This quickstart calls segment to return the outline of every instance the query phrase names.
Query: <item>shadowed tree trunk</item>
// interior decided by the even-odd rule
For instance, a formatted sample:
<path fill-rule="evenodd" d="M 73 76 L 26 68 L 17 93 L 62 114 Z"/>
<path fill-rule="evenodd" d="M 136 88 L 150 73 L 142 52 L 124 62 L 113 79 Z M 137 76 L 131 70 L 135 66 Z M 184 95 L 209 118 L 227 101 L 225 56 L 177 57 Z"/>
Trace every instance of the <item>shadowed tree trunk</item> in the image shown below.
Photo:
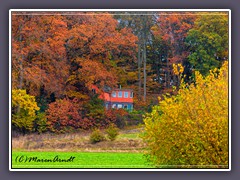
<path fill-rule="evenodd" d="M 140 99 L 141 95 L 141 45 L 139 41 L 138 46 L 138 99 Z"/>
<path fill-rule="evenodd" d="M 144 71 L 143 69 L 144 73 L 143 72 L 144 76 L 144 85 L 143 83 L 144 87 L 144 92 L 143 97 L 144 103 L 146 100 L 146 81 L 147 77 L 146 70 L 146 40 L 144 36 L 143 45 L 143 62 L 144 66 L 143 64 L 144 68 Z"/>

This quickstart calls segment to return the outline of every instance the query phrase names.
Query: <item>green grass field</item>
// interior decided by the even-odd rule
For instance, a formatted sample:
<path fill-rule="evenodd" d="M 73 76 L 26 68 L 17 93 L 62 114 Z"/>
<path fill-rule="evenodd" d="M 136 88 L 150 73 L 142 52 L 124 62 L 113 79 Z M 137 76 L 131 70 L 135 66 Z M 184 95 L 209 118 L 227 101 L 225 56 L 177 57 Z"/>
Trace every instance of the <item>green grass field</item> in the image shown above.
<path fill-rule="evenodd" d="M 142 153 L 122 153 L 96 152 L 34 152 L 16 151 L 12 151 L 12 168 L 155 168 L 148 164 L 145 159 Z M 58 159 L 65 160 L 69 159 L 71 156 L 75 157 L 72 162 L 48 162 L 54 159 L 58 155 Z M 33 161 L 32 159 L 29 163 L 29 160 L 34 157 L 37 157 L 37 160 Z"/>

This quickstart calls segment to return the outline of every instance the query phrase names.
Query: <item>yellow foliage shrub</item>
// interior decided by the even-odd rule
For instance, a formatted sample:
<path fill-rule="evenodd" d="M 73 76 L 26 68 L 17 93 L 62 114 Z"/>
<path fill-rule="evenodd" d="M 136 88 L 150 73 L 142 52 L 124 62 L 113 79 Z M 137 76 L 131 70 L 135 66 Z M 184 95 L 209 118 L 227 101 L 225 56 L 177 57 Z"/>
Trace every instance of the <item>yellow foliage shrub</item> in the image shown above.
<path fill-rule="evenodd" d="M 186 84 L 182 81 L 177 96 L 165 96 L 163 100 L 159 100 L 159 104 L 153 108 L 152 112 L 146 115 L 144 121 L 146 125 L 144 139 L 148 145 L 149 151 L 147 155 L 149 161 L 153 162 L 157 167 L 198 168 L 227 168 L 229 155 L 228 152 L 228 83 L 228 62 L 225 62 L 221 69 L 216 69 L 210 72 L 208 76 L 204 78 L 198 71 L 195 75 L 197 81 L 193 84 Z"/>
<path fill-rule="evenodd" d="M 175 75 L 179 75 L 183 73 L 184 69 L 182 65 L 180 64 L 173 64 L 173 72 Z"/>
<path fill-rule="evenodd" d="M 39 108 L 35 100 L 35 97 L 30 95 L 26 93 L 26 90 L 19 89 L 16 89 L 12 90 L 12 122 L 13 126 L 17 128 L 24 133 L 26 132 L 24 131 L 30 131 L 33 129 L 34 121 L 36 118 L 36 114 L 35 112 L 40 109 Z"/>

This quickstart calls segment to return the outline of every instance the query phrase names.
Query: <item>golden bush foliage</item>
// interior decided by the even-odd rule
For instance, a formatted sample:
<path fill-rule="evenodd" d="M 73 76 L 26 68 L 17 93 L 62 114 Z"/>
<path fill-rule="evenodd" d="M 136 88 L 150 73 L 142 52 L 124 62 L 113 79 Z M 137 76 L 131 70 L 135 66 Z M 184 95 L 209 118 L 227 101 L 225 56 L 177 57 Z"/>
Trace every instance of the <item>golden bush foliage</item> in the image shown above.
<path fill-rule="evenodd" d="M 152 112 L 146 115 L 144 120 L 146 127 L 146 132 L 143 138 L 146 142 L 149 148 L 149 154 L 147 154 L 148 159 L 154 163 L 157 167 L 170 167 L 199 168 L 224 168 L 228 167 L 228 100 L 228 62 L 225 62 L 221 69 L 216 69 L 210 72 L 208 76 L 204 78 L 198 71 L 195 75 L 197 81 L 193 84 L 184 84 L 182 80 L 177 96 L 165 96 L 164 100 L 160 100 L 158 105 L 153 108 Z"/>
<path fill-rule="evenodd" d="M 180 64 L 173 64 L 173 71 L 175 75 L 179 75 L 183 73 L 184 69 L 182 65 Z"/>
<path fill-rule="evenodd" d="M 12 90 L 12 124 L 24 132 L 27 130 L 30 131 L 32 130 L 34 123 L 33 123 L 36 118 L 37 117 L 35 112 L 40 109 L 39 108 L 35 100 L 35 97 L 30 95 L 26 93 L 26 90 L 19 89 L 16 89 Z"/>

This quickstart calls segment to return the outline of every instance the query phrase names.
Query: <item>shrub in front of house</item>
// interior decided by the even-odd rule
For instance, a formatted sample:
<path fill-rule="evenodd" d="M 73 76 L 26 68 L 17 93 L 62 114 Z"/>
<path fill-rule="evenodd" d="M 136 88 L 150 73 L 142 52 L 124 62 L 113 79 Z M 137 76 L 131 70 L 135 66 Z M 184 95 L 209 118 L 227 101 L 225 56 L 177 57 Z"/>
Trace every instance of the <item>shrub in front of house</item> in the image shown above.
<path fill-rule="evenodd" d="M 119 133 L 119 129 L 115 126 L 117 125 L 111 124 L 110 124 L 106 130 L 107 136 L 109 140 L 114 141 Z"/>
<path fill-rule="evenodd" d="M 105 136 L 104 135 L 99 129 L 95 129 L 91 134 L 90 137 L 90 141 L 92 144 L 96 144 L 97 143 L 105 140 Z"/>

